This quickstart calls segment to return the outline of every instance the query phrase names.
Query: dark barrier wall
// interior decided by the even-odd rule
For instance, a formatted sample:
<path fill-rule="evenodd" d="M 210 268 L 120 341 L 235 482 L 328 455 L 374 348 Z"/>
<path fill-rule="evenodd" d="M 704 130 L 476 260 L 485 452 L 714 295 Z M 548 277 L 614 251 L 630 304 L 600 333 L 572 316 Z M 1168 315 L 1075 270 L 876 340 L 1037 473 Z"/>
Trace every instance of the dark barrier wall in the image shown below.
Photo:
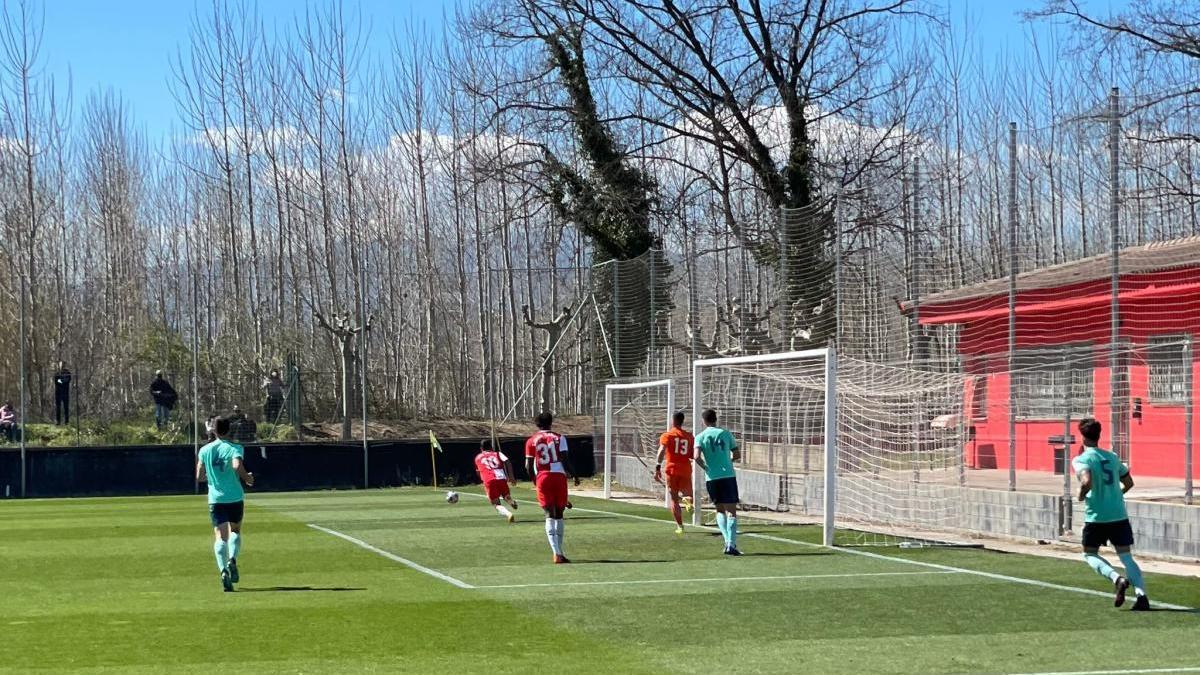
<path fill-rule="evenodd" d="M 189 446 L 129 446 L 114 448 L 28 448 L 27 453 L 27 497 L 64 497 L 181 494 L 193 493 L 194 481 L 193 447 Z M 275 491 L 362 488 L 363 451 L 360 443 L 297 443 L 251 444 L 245 446 L 246 466 L 256 477 L 255 491 Z M 370 487 L 383 487 L 431 484 L 432 470 L 428 441 L 374 441 L 369 443 Z M 441 441 L 444 452 L 436 454 L 438 483 L 446 487 L 478 483 L 473 461 L 478 448 L 478 439 Z M 20 450 L 0 450 L 0 495 L 20 497 Z M 595 469 L 591 436 L 567 437 L 577 475 L 593 476 Z M 519 479 L 527 480 L 523 467 L 524 439 L 501 439 L 501 448 L 511 459 Z"/>

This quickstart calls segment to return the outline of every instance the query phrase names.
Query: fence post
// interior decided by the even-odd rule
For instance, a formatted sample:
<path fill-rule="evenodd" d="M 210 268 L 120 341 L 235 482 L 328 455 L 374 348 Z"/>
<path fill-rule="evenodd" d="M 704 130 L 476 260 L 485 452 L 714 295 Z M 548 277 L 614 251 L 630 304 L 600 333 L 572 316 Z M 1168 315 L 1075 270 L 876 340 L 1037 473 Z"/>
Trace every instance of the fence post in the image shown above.
<path fill-rule="evenodd" d="M 1123 459 L 1130 460 L 1126 439 L 1120 436 L 1125 422 L 1124 407 L 1119 400 L 1121 391 L 1119 380 L 1124 376 L 1120 371 L 1120 357 L 1118 353 L 1120 336 L 1120 305 L 1119 301 L 1120 275 L 1119 190 L 1119 161 L 1120 109 L 1118 88 L 1112 87 L 1109 96 L 1109 188 L 1109 214 L 1111 261 L 1111 329 L 1109 363 L 1111 430 L 1111 440 L 1117 452 Z"/>
<path fill-rule="evenodd" d="M 1008 215 L 1009 243 L 1008 326 L 1008 367 L 1009 389 L 1008 402 L 1009 408 L 1008 491 L 1016 491 L 1016 405 L 1017 395 L 1015 375 L 1016 323 L 1016 315 L 1017 278 L 1019 267 L 1017 240 L 1017 141 L 1017 126 L 1015 122 L 1009 122 L 1009 178 L 1008 193 L 1009 211 Z"/>
<path fill-rule="evenodd" d="M 1193 503 L 1193 458 L 1194 384 L 1194 370 L 1192 339 L 1190 334 L 1183 348 L 1185 371 L 1185 394 L 1184 398 L 1185 414 L 1185 429 L 1184 433 L 1185 447 L 1185 489 L 1184 502 L 1189 505 Z"/>

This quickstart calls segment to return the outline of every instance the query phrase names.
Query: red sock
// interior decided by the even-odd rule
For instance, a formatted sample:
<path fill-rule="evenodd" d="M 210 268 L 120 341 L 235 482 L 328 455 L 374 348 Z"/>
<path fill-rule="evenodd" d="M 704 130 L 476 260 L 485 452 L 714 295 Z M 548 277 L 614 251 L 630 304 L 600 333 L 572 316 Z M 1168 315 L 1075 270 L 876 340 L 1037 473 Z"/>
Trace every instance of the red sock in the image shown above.
<path fill-rule="evenodd" d="M 682 513 L 680 505 L 677 501 L 672 500 L 671 505 L 671 509 L 674 519 L 678 526 L 682 527 Z"/>

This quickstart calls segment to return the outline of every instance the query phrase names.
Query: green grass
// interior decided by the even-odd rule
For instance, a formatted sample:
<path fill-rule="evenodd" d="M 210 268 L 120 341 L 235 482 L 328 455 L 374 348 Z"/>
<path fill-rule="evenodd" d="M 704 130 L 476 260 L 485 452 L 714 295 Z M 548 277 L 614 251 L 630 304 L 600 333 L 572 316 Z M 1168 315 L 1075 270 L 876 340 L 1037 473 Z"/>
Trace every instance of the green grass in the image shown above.
<path fill-rule="evenodd" d="M 0 505 L 0 672 L 212 673 L 223 667 L 251 673 L 386 672 L 590 673 L 863 672 L 929 673 L 1074 671 L 1200 667 L 1200 614 L 1172 610 L 1140 614 L 1114 609 L 1106 598 L 962 573 L 948 573 L 903 562 L 908 559 L 1107 592 L 1108 585 L 1079 562 L 970 550 L 871 549 L 889 559 L 818 548 L 815 529 L 754 524 L 744 526 L 742 559 L 723 557 L 718 537 L 696 529 L 676 538 L 671 524 L 628 517 L 663 518 L 663 510 L 579 498 L 566 523 L 566 547 L 572 566 L 552 566 L 537 506 L 520 490 L 519 523 L 509 526 L 481 500 L 467 496 L 453 506 L 428 489 L 251 495 L 238 594 L 222 594 L 211 554 L 211 537 L 202 497 L 12 501 Z M 1200 582 L 1154 574 L 1147 579 L 1156 600 L 1200 607 Z M 474 586 L 462 589 L 308 526 L 317 523 Z"/>

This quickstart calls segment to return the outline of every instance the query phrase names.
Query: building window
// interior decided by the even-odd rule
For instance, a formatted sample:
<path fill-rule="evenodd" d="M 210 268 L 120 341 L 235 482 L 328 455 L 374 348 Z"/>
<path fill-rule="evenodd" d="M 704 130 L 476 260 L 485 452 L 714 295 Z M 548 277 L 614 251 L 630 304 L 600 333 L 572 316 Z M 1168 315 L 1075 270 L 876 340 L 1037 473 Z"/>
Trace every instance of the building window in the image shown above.
<path fill-rule="evenodd" d="M 1149 398 L 1153 403 L 1184 404 L 1188 398 L 1188 370 L 1191 366 L 1187 348 L 1190 337 L 1181 335 L 1159 336 L 1150 338 L 1147 351 L 1147 359 L 1149 367 Z"/>
<path fill-rule="evenodd" d="M 1094 401 L 1093 374 L 1095 359 L 1090 345 L 1070 345 L 1061 347 L 1035 350 L 1019 350 L 1014 355 L 1014 369 L 1015 399 L 1012 403 L 1013 410 L 1018 419 L 1033 420 L 1062 420 L 1069 415 L 1076 420 L 1091 415 Z"/>

